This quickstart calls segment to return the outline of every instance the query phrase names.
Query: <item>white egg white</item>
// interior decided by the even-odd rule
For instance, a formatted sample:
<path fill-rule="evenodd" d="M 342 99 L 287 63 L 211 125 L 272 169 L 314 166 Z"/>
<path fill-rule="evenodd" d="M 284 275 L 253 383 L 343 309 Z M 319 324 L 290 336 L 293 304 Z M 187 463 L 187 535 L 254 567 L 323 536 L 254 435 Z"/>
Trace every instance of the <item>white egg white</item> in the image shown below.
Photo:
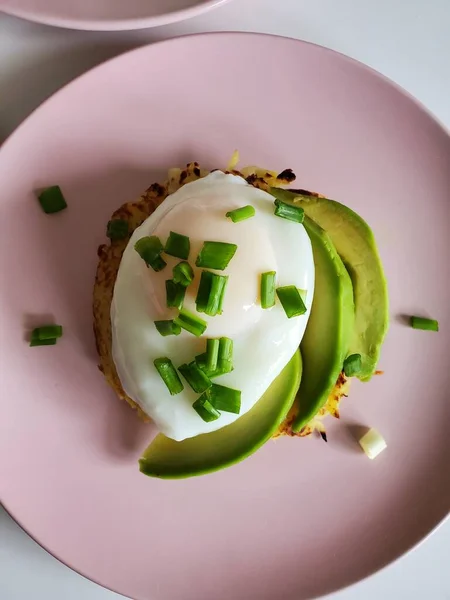
<path fill-rule="evenodd" d="M 303 225 L 274 216 L 273 198 L 269 194 L 250 185 L 240 177 L 216 171 L 204 178 L 185 185 L 165 200 L 143 224 L 135 230 L 124 252 L 116 281 L 111 309 L 113 359 L 124 390 L 145 412 L 165 435 L 176 440 L 180 440 L 216 430 L 236 420 L 240 415 L 223 412 L 217 421 L 205 423 L 191 406 L 198 396 L 182 378 L 185 390 L 172 397 L 153 365 L 154 358 L 169 357 L 175 366 L 194 360 L 195 356 L 205 351 L 207 337 L 228 336 L 234 341 L 234 372 L 215 378 L 215 382 L 242 391 L 241 415 L 251 409 L 288 362 L 298 347 L 305 331 L 314 293 L 314 267 L 311 243 Z M 172 268 L 180 260 L 164 255 L 168 265 L 163 271 L 157 273 L 147 267 L 133 247 L 142 236 L 158 235 L 164 244 L 171 230 L 190 237 L 191 246 L 189 262 L 195 271 L 195 280 L 188 289 L 184 306 L 195 313 L 195 301 L 201 270 L 195 267 L 195 260 L 205 240 L 234 243 L 239 247 L 226 270 L 219 273 L 230 275 L 222 315 L 214 317 L 199 315 L 209 323 L 205 333 L 200 339 L 185 331 L 178 336 L 161 337 L 153 321 L 174 318 L 178 310 L 166 308 L 165 280 L 172 278 Z M 260 305 L 260 274 L 266 271 L 277 271 L 277 286 L 293 285 L 306 291 L 307 314 L 288 319 L 279 301 L 273 308 L 264 310 Z M 226 212 L 247 205 L 255 206 L 256 216 L 235 224 L 225 217 Z"/>

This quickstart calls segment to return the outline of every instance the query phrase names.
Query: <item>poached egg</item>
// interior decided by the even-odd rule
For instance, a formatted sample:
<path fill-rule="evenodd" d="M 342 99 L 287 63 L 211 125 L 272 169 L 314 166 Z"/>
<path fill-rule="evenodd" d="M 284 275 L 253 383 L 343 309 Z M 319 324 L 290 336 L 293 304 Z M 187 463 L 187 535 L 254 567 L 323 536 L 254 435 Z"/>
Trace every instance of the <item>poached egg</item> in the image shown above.
<path fill-rule="evenodd" d="M 273 196 L 249 184 L 241 177 L 216 171 L 204 178 L 187 184 L 172 194 L 134 231 L 123 254 L 114 289 L 111 311 L 113 359 L 124 390 L 154 422 L 163 434 L 178 441 L 222 428 L 234 421 L 251 409 L 290 360 L 300 343 L 308 321 L 314 292 L 314 265 L 311 244 L 303 225 L 274 216 Z M 199 316 L 207 322 L 207 330 L 198 338 L 183 330 L 179 336 L 162 337 L 154 326 L 155 321 L 176 318 L 178 310 L 166 306 L 165 280 L 172 278 L 172 268 L 181 260 L 164 254 L 167 265 L 160 273 L 149 269 L 134 248 L 135 243 L 144 236 L 157 235 L 164 244 L 171 231 L 188 236 L 190 240 L 189 264 L 193 267 L 195 276 L 186 293 L 184 308 L 196 314 L 195 301 L 202 269 L 196 267 L 195 262 L 205 240 L 237 244 L 237 251 L 224 271 L 213 271 L 229 277 L 222 314 L 211 318 L 202 312 Z M 192 406 L 198 396 L 180 375 L 185 389 L 172 397 L 152 363 L 156 358 L 169 357 L 176 369 L 182 364 L 192 362 L 196 355 L 206 352 L 206 338 L 218 338 L 224 336 L 234 340 L 233 371 L 214 379 L 214 383 L 241 390 L 241 415 L 223 412 L 216 421 L 204 422 Z M 288 319 L 279 300 L 271 309 L 262 309 L 260 303 L 260 276 L 266 271 L 276 271 L 277 287 L 292 285 L 306 291 L 306 314 Z M 225 217 L 226 213 L 246 205 L 254 206 L 256 213 L 252 218 L 236 223 Z"/>

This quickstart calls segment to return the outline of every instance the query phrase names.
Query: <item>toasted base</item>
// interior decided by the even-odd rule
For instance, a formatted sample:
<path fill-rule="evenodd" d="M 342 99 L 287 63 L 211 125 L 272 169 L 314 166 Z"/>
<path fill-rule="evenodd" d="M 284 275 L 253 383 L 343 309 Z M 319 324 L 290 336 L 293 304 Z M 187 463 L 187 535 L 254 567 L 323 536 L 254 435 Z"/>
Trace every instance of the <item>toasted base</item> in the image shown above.
<path fill-rule="evenodd" d="M 111 219 L 122 219 L 127 221 L 129 226 L 129 235 L 126 239 L 115 241 L 99 246 L 98 251 L 99 259 L 94 286 L 93 301 L 94 331 L 99 359 L 99 369 L 118 396 L 136 410 L 139 417 L 146 422 L 151 420 L 148 416 L 123 390 L 112 356 L 112 341 L 110 311 L 114 287 L 121 259 L 132 232 L 148 218 L 156 208 L 169 195 L 185 184 L 207 175 L 208 171 L 201 169 L 197 163 L 189 163 L 185 169 L 170 169 L 169 178 L 164 184 L 153 183 L 137 201 L 126 203 L 113 213 Z M 338 407 L 341 397 L 347 395 L 348 383 L 342 372 L 333 391 L 326 403 L 315 418 L 298 433 L 292 432 L 291 426 L 295 416 L 296 405 L 295 402 L 286 420 L 281 426 L 275 437 L 282 435 L 299 436 L 306 436 L 317 430 L 323 434 L 324 428 L 321 419 L 328 414 L 339 417 Z M 276 185 L 285 185 L 294 181 L 295 175 L 288 169 L 279 174 L 255 167 L 247 167 L 240 172 L 233 169 L 231 173 L 245 177 L 250 184 L 263 189 Z"/>

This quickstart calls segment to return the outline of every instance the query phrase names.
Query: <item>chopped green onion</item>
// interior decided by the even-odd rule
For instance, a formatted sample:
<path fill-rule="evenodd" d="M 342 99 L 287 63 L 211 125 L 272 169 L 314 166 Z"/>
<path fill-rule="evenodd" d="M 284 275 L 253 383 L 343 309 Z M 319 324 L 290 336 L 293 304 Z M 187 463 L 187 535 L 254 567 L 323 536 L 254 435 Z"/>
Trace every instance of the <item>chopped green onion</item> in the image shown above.
<path fill-rule="evenodd" d="M 108 222 L 107 227 L 107 231 L 106 233 L 107 237 L 114 241 L 125 239 L 129 233 L 129 229 L 128 222 L 123 219 L 113 219 Z"/>
<path fill-rule="evenodd" d="M 246 205 L 246 206 L 230 211 L 226 213 L 226 217 L 231 219 L 233 223 L 236 223 L 250 218 L 255 216 L 255 208 L 251 205 Z"/>
<path fill-rule="evenodd" d="M 190 250 L 190 242 L 189 237 L 171 231 L 168 238 L 164 249 L 165 253 L 178 258 L 184 259 L 188 259 Z"/>
<path fill-rule="evenodd" d="M 157 236 L 147 236 L 138 240 L 135 244 L 134 248 L 150 268 L 157 272 L 162 270 L 167 264 L 161 256 L 163 248 L 161 241 Z"/>
<path fill-rule="evenodd" d="M 307 311 L 306 306 L 298 290 L 294 285 L 287 286 L 276 288 L 276 293 L 288 318 L 302 315 Z"/>
<path fill-rule="evenodd" d="M 418 329 L 439 332 L 439 325 L 437 320 L 421 317 L 415 316 L 411 316 L 410 321 L 411 325 L 414 329 Z"/>
<path fill-rule="evenodd" d="M 178 335 L 181 333 L 181 329 L 179 325 L 175 324 L 173 320 L 161 320 L 159 321 L 155 321 L 154 324 L 159 333 L 164 337 L 172 335 Z"/>
<path fill-rule="evenodd" d="M 241 407 L 241 391 L 216 384 L 212 384 L 210 388 L 205 393 L 208 399 L 211 403 L 213 407 L 220 411 L 231 412 L 229 413 L 239 414 Z"/>
<path fill-rule="evenodd" d="M 61 325 L 48 325 L 35 328 L 32 332 L 32 339 L 41 341 L 46 340 L 56 339 L 61 337 L 63 333 L 63 329 Z"/>
<path fill-rule="evenodd" d="M 276 273 L 275 271 L 270 271 L 261 274 L 261 282 L 260 286 L 261 300 L 261 306 L 264 310 L 270 308 L 275 305 L 275 295 Z"/>
<path fill-rule="evenodd" d="M 233 257 L 237 249 L 237 245 L 229 243 L 210 241 L 205 241 L 196 261 L 196 266 L 204 268 L 207 268 L 219 270 L 225 270 L 230 261 Z"/>
<path fill-rule="evenodd" d="M 222 337 L 219 341 L 218 365 L 218 369 L 223 373 L 228 373 L 233 371 L 233 342 L 230 338 Z"/>
<path fill-rule="evenodd" d="M 228 276 L 223 276 L 207 271 L 203 271 L 201 277 L 196 299 L 196 307 L 198 312 L 204 312 L 210 316 L 215 316 L 222 313 L 225 292 L 228 281 Z"/>
<path fill-rule="evenodd" d="M 195 361 L 194 361 L 189 364 L 185 364 L 181 365 L 178 369 L 193 390 L 197 393 L 201 393 L 207 390 L 212 384 L 210 380 L 207 376 L 199 367 Z"/>
<path fill-rule="evenodd" d="M 343 364 L 343 368 L 344 372 L 347 377 L 352 377 L 357 375 L 360 373 L 362 366 L 361 354 L 353 354 L 346 357 Z"/>
<path fill-rule="evenodd" d="M 387 448 L 386 442 L 379 432 L 375 428 L 370 429 L 359 439 L 359 443 L 365 454 L 372 460 L 376 458 L 379 454 Z"/>
<path fill-rule="evenodd" d="M 212 284 L 213 273 L 209 271 L 202 271 L 199 285 L 195 302 L 196 304 L 196 308 L 198 312 L 205 312 L 207 306 Z"/>
<path fill-rule="evenodd" d="M 185 287 L 179 283 L 176 283 L 172 280 L 166 280 L 165 284 L 166 290 L 166 303 L 167 307 L 181 309 L 183 305 L 184 300 L 186 291 L 186 287 Z"/>
<path fill-rule="evenodd" d="M 303 208 L 282 202 L 282 201 L 277 199 L 274 201 L 275 207 L 274 214 L 279 217 L 299 223 L 303 223 L 304 217 L 304 212 Z"/>
<path fill-rule="evenodd" d="M 217 369 L 219 349 L 219 339 L 207 339 L 206 362 L 206 366 L 209 371 L 214 371 Z"/>
<path fill-rule="evenodd" d="M 195 361 L 201 370 L 207 375 L 209 379 L 212 379 L 219 376 L 224 374 L 219 368 L 218 366 L 213 370 L 208 369 L 207 364 L 207 353 L 205 352 L 195 357 Z"/>
<path fill-rule="evenodd" d="M 202 335 L 205 331 L 207 327 L 207 323 L 202 319 L 182 308 L 177 318 L 174 319 L 175 324 L 179 325 L 183 329 L 189 332 L 198 337 Z"/>
<path fill-rule="evenodd" d="M 154 360 L 154 365 L 163 380 L 169 391 L 171 395 L 175 395 L 181 392 L 184 388 L 184 387 L 179 377 L 177 372 L 170 359 L 166 357 L 162 357 Z"/>
<path fill-rule="evenodd" d="M 30 347 L 39 346 L 55 345 L 57 342 L 57 338 L 55 337 L 51 338 L 41 339 L 37 333 L 36 334 L 36 330 L 34 330 L 31 335 L 30 343 Z"/>
<path fill-rule="evenodd" d="M 225 292 L 228 282 L 228 276 L 213 274 L 209 296 L 206 308 L 205 313 L 210 316 L 215 316 L 222 313 L 222 309 L 224 301 Z"/>
<path fill-rule="evenodd" d="M 216 420 L 220 417 L 220 412 L 215 409 L 207 397 L 205 392 L 192 405 L 194 409 L 205 422 L 210 422 Z"/>
<path fill-rule="evenodd" d="M 192 282 L 194 278 L 194 271 L 187 261 L 182 261 L 173 267 L 173 279 L 175 283 L 179 283 L 185 287 L 188 287 Z"/>
<path fill-rule="evenodd" d="M 50 214 L 62 211 L 63 209 L 67 208 L 67 204 L 65 199 L 59 186 L 55 185 L 45 189 L 38 195 L 38 199 L 42 208 L 46 214 Z"/>

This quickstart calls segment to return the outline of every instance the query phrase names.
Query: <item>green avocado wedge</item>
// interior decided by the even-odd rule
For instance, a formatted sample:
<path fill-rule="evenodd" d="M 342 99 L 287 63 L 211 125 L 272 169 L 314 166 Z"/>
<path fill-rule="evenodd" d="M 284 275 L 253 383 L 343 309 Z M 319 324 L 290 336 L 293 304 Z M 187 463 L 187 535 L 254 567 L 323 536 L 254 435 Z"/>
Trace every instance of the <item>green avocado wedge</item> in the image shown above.
<path fill-rule="evenodd" d="M 147 448 L 139 461 L 140 471 L 147 476 L 169 479 L 185 478 L 214 472 L 237 463 L 254 453 L 277 431 L 293 403 L 300 384 L 302 373 L 302 359 L 298 350 L 290 361 L 251 410 L 226 427 L 210 433 L 204 434 L 178 442 L 159 434 Z"/>
<path fill-rule="evenodd" d="M 363 381 L 368 381 L 376 370 L 382 345 L 389 326 L 389 308 L 387 284 L 373 233 L 367 223 L 354 211 L 336 201 L 311 195 L 299 194 L 294 191 L 272 188 L 271 193 L 280 200 L 293 202 L 304 209 L 305 213 L 327 232 L 352 279 L 355 307 L 355 321 L 353 333 L 349 346 L 349 354 L 361 354 L 362 366 L 358 377 Z"/>
<path fill-rule="evenodd" d="M 330 238 L 325 231 L 306 215 L 303 223 L 311 240 L 315 267 L 315 281 L 314 298 L 306 331 L 300 346 L 303 358 L 303 375 L 297 398 L 298 410 L 292 425 L 293 432 L 299 432 L 316 414 L 325 403 L 335 384 L 342 369 L 343 362 L 347 354 L 354 323 L 354 308 L 352 282 Z"/>

